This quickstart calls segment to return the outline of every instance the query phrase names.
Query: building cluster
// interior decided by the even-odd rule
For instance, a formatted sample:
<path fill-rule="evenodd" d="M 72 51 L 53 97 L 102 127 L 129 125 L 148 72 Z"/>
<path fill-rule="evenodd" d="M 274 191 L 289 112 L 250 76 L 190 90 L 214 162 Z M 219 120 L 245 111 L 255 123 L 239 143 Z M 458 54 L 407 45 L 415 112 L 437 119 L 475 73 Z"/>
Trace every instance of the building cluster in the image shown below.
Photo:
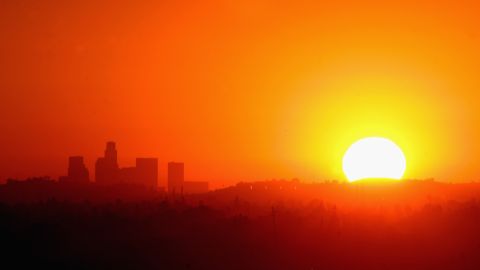
<path fill-rule="evenodd" d="M 168 182 L 168 188 L 169 192 L 173 194 L 178 193 L 184 193 L 188 194 L 197 193 L 203 193 L 209 191 L 209 183 L 205 181 L 184 181 L 184 163 L 176 162 L 168 162 L 168 177 L 167 175 Z"/>
<path fill-rule="evenodd" d="M 98 158 L 95 164 L 95 182 L 99 184 L 109 185 L 118 184 L 134 184 L 141 185 L 152 188 L 157 188 L 158 184 L 158 158 L 136 158 L 136 163 L 134 167 L 126 167 L 122 168 L 118 165 L 116 145 L 115 142 L 107 142 L 105 151 L 103 157 Z M 179 162 L 168 162 L 168 192 L 175 194 L 186 194 L 207 192 L 209 188 L 208 182 L 194 181 L 184 181 L 184 164 Z M 90 182 L 89 173 L 82 156 L 74 156 L 69 157 L 68 172 L 67 176 L 60 177 L 60 182 L 66 182 L 85 183 Z"/>

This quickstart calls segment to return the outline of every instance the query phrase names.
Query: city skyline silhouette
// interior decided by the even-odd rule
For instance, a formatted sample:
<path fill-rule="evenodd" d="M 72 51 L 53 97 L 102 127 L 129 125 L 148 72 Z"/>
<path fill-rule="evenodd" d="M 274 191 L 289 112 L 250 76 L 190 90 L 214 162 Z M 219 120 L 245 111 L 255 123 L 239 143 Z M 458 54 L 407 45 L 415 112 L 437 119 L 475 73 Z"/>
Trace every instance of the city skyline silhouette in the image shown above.
<path fill-rule="evenodd" d="M 404 178 L 417 179 L 432 177 L 440 181 L 467 182 L 480 179 L 476 163 L 480 156 L 479 109 L 475 101 L 479 100 L 477 66 L 480 61 L 477 19 L 478 3 L 447 1 L 440 3 L 407 0 L 400 3 L 358 3 L 353 0 L 291 3 L 243 2 L 150 3 L 76 1 L 64 4 L 49 0 L 40 5 L 28 0 L 24 4 L 12 2 L 2 4 L 0 30 L 4 37 L 0 49 L 2 61 L 0 76 L 0 92 L 2 123 L 0 163 L 0 179 L 47 175 L 57 178 L 64 174 L 64 157 L 82 153 L 91 172 L 104 140 L 114 139 L 122 145 L 122 164 L 135 165 L 135 156 L 154 156 L 163 162 L 180 159 L 189 165 L 189 174 L 197 180 L 210 180 L 213 186 L 231 185 L 247 179 L 293 178 L 308 179 L 340 179 L 344 176 L 341 166 L 342 155 L 353 142 L 365 137 L 379 136 L 391 139 L 403 149 L 409 164 Z"/>
<path fill-rule="evenodd" d="M 13 0 L 0 3 L 0 269 L 45 269 L 300 270 L 430 270 L 480 270 L 480 75 L 480 0 L 404 0 L 400 1 L 360 0 L 285 1 L 257 0 L 228 1 L 206 0 L 175 1 L 121 0 Z"/>

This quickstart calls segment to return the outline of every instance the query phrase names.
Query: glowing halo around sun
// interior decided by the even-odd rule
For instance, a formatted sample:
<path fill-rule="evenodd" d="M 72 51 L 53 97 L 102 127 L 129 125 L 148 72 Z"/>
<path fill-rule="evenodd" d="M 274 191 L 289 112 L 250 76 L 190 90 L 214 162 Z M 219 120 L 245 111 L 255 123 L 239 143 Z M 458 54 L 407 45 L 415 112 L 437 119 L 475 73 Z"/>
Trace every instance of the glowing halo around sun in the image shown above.
<path fill-rule="evenodd" d="M 343 160 L 343 170 L 349 182 L 353 182 L 358 180 L 379 178 L 386 179 L 394 179 L 399 180 L 402 178 L 406 168 L 406 159 L 401 149 L 395 143 L 388 139 L 379 137 L 369 137 L 357 141 L 351 145 L 344 155 Z"/>

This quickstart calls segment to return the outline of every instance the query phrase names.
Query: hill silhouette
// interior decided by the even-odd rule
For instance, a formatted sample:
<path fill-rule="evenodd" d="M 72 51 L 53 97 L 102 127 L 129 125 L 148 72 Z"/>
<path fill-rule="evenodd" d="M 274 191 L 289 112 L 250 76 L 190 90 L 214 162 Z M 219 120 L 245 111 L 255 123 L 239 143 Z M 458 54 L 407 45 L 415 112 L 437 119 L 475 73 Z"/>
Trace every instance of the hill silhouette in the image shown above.
<path fill-rule="evenodd" d="M 270 181 L 246 183 L 202 194 L 190 195 L 177 195 L 129 186 L 104 187 L 92 184 L 66 185 L 45 179 L 31 179 L 25 182 L 14 182 L 0 186 L 0 237 L 2 241 L 3 264 L 25 269 L 32 263 L 55 269 L 103 269 L 107 268 L 126 269 L 475 269 L 480 263 L 478 255 L 480 248 L 480 185 L 476 183 L 462 184 L 448 184 L 431 181 L 405 181 L 390 185 L 374 186 L 331 182 L 318 184 L 295 181 Z"/>

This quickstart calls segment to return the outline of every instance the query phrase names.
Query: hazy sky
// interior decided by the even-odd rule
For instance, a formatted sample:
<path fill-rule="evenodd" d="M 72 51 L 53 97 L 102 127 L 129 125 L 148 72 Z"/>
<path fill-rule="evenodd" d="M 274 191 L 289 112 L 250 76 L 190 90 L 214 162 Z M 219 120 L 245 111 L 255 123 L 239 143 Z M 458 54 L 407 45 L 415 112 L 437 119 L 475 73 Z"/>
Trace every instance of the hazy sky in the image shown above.
<path fill-rule="evenodd" d="M 133 165 L 136 156 L 155 156 L 161 160 L 161 175 L 165 174 L 165 162 L 173 160 L 186 162 L 186 178 L 193 180 L 213 180 L 215 185 L 243 180 L 296 177 L 310 180 L 342 178 L 341 157 L 350 144 L 364 136 L 385 136 L 395 141 L 404 151 L 407 158 L 407 177 L 433 177 L 443 180 L 462 181 L 480 179 L 480 75 L 479 4 L 475 1 L 252 1 L 93 1 L 13 0 L 0 2 L 0 178 L 65 174 L 68 155 L 84 155 L 92 176 L 95 159 L 102 154 L 106 140 L 117 141 L 121 165 Z"/>

